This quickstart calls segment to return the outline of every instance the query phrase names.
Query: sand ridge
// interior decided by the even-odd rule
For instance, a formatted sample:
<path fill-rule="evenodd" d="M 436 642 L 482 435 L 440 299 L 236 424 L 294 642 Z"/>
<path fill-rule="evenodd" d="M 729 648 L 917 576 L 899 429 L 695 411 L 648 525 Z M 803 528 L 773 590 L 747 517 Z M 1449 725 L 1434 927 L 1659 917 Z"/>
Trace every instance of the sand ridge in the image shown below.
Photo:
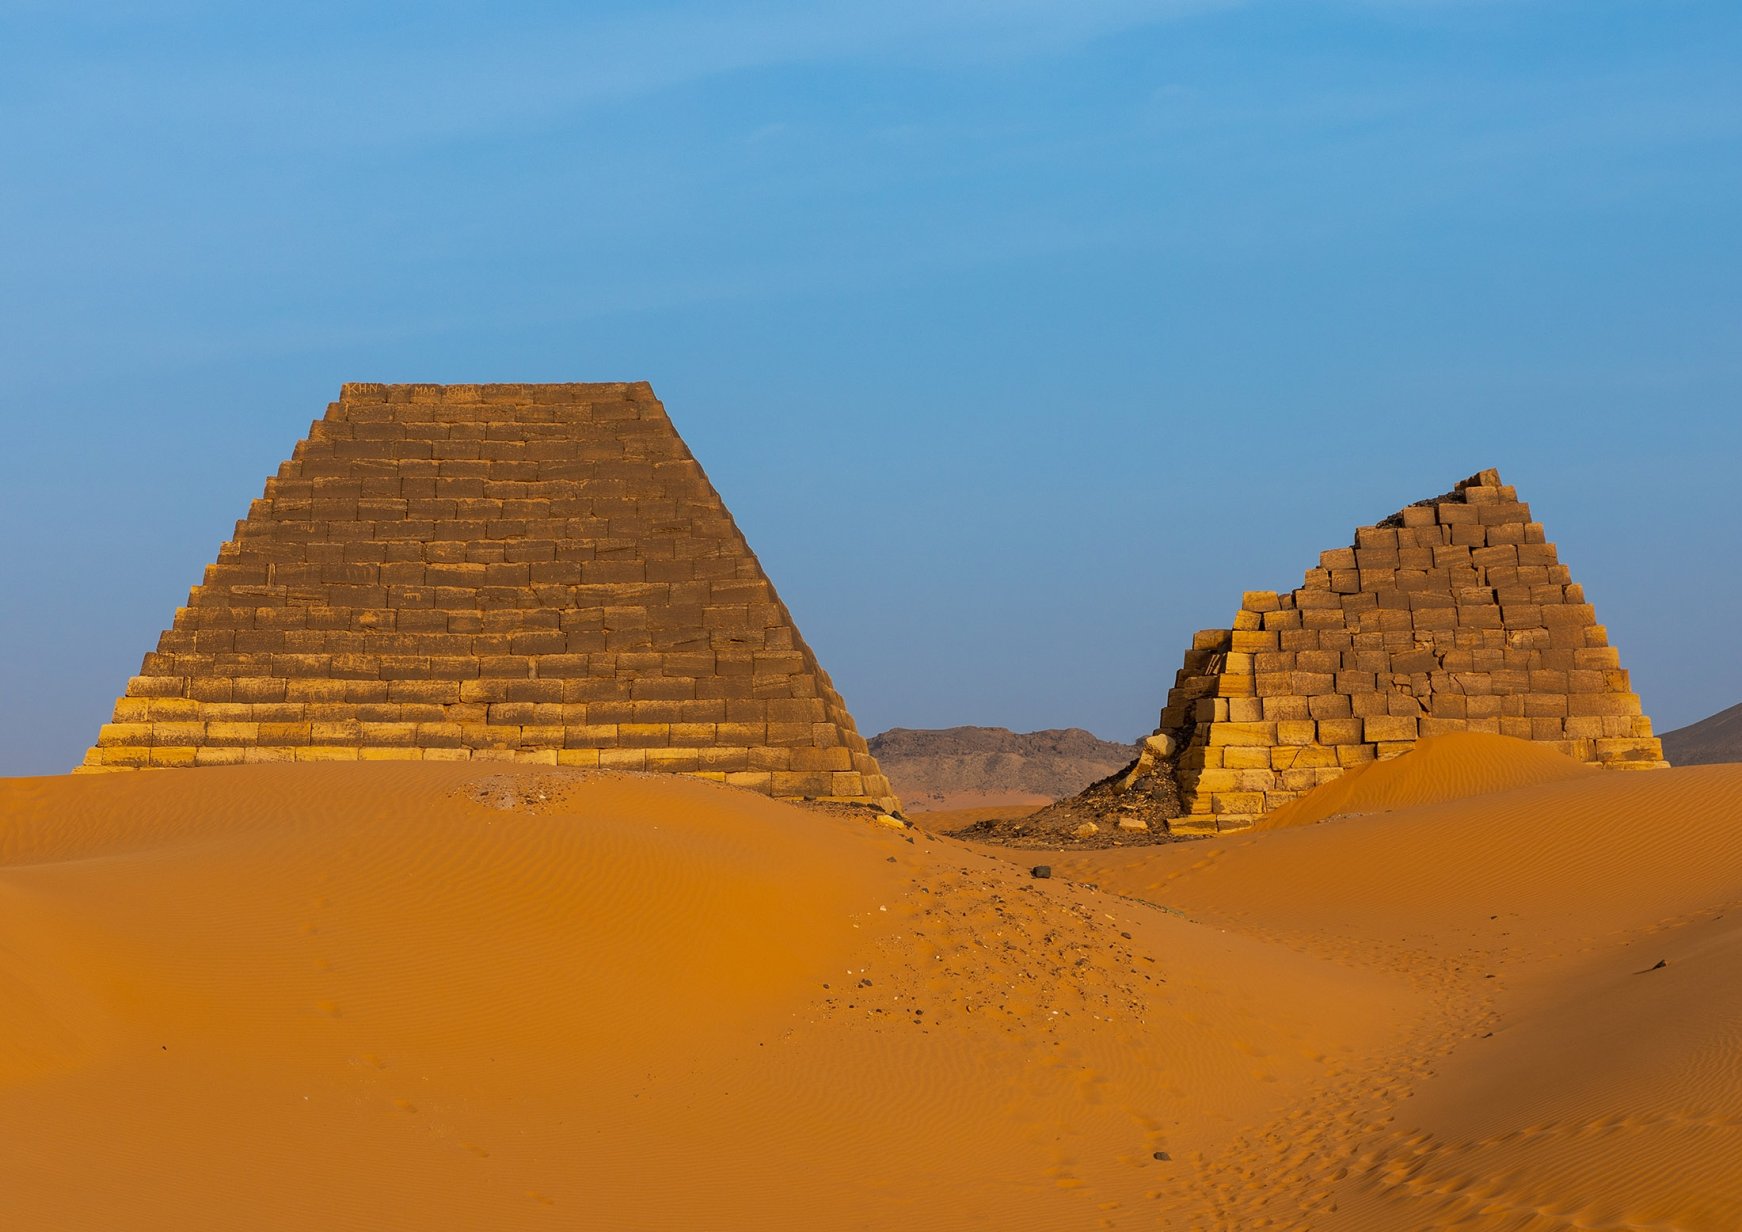
<path fill-rule="evenodd" d="M 0 782 L 0 937 L 0 1103 L 0 1222 L 25 1227 L 130 1227 L 1047 1228 L 1529 1229 L 1742 1227 L 1736 1013 L 1742 894 L 1742 769 L 1713 767 L 1645 775 L 1522 773 L 1508 789 L 1296 828 L 1159 847 L 1038 857 L 812 811 L 677 776 L 569 775 L 525 766 L 380 764 L 262 767 Z M 1456 742 L 1409 753 L 1424 781 L 1489 783 Z"/>

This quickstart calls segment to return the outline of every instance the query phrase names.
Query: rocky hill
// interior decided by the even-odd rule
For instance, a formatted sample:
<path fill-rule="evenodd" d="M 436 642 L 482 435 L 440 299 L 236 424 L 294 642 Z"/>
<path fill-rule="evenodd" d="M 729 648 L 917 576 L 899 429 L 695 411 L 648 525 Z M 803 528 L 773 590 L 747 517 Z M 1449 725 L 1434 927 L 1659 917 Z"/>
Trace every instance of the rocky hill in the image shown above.
<path fill-rule="evenodd" d="M 1664 734 L 1661 738 L 1665 754 L 1672 766 L 1742 762 L 1742 703 L 1697 722 Z"/>
<path fill-rule="evenodd" d="M 934 730 L 894 728 L 871 738 L 869 747 L 909 812 L 951 810 L 1001 804 L 1044 804 L 1070 795 L 1131 763 L 1137 754 L 1136 746 L 1102 740 L 1086 730 L 1075 728 L 1018 733 L 1002 728 L 966 726 Z"/>

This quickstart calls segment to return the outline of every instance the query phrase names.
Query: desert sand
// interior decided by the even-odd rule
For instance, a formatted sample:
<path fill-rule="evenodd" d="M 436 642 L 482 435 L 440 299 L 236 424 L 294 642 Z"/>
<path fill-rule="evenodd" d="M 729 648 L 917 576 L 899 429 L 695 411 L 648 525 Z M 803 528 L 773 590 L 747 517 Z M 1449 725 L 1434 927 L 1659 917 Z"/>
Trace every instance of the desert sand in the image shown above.
<path fill-rule="evenodd" d="M 1038 853 L 992 849 L 688 779 L 461 763 L 270 765 L 0 783 L 0 1226 L 34 1229 L 529 1228 L 1510 1229 L 1639 1228 L 1735 1231 L 1742 1211 L 1742 766 L 1632 773 L 1590 771 L 1513 740 L 1437 740 L 1346 785 L 1319 822 L 1187 843 L 1053 856 L 1050 879 L 1029 875 Z"/>

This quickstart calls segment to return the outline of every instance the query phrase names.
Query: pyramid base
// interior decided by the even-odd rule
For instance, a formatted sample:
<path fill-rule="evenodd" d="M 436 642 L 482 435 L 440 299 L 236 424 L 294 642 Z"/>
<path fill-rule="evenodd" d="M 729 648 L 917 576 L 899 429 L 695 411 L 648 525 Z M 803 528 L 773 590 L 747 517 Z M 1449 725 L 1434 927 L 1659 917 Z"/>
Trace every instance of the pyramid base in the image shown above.
<path fill-rule="evenodd" d="M 1259 819 L 1260 814 L 1224 814 L 1220 815 L 1195 815 L 1169 819 L 1167 825 L 1170 832 L 1177 835 L 1210 836 L 1246 830 L 1251 828 Z"/>

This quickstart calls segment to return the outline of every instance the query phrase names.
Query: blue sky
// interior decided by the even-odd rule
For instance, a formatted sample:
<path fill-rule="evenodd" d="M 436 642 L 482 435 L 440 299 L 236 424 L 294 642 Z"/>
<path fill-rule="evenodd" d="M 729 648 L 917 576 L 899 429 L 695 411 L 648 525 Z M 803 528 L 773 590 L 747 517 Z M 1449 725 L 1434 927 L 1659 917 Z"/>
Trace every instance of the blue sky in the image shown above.
<path fill-rule="evenodd" d="M 0 2 L 0 516 L 7 528 L 0 615 L 0 774 L 55 773 L 76 762 L 130 674 L 263 482 L 345 380 L 652 380 L 863 726 L 1078 725 L 1121 739 L 1149 730 L 1192 630 L 1227 623 L 1243 589 L 1287 587 L 1351 530 L 1490 464 L 1521 489 L 1597 607 L 1661 731 L 1742 700 L 1736 484 L 1742 434 L 1742 6 L 1714 0 L 1173 0 L 654 4 Z"/>

